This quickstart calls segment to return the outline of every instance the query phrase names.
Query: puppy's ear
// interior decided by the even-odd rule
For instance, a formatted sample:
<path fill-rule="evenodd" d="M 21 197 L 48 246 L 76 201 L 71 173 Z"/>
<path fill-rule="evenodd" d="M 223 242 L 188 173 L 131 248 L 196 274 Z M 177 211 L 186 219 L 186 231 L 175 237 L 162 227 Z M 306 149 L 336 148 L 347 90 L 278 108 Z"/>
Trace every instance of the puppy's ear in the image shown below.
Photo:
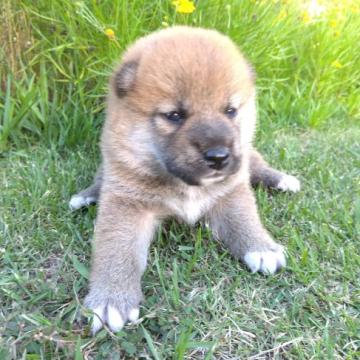
<path fill-rule="evenodd" d="M 114 76 L 113 85 L 115 89 L 115 92 L 119 98 L 126 96 L 127 92 L 132 89 L 135 83 L 136 75 L 139 63 L 136 61 L 130 61 L 121 65 L 121 66 L 116 72 Z"/>

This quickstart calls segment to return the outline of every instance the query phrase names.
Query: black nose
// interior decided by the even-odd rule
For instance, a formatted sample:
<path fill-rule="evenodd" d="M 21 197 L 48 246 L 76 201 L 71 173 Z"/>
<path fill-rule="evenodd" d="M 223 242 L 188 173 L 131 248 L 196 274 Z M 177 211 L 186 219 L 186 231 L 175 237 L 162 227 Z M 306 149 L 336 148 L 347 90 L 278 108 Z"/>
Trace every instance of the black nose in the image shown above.
<path fill-rule="evenodd" d="M 230 152 L 228 148 L 224 147 L 219 147 L 215 148 L 212 148 L 208 150 L 204 153 L 204 159 L 206 160 L 209 167 L 216 170 L 220 170 L 225 167 L 228 163 L 229 155 L 230 157 Z"/>

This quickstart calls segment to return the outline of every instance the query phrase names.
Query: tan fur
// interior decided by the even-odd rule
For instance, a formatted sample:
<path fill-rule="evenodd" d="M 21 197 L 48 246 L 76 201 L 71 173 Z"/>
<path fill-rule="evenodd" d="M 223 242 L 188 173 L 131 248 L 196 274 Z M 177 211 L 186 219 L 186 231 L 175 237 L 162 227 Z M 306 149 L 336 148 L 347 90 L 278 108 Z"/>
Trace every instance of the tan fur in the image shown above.
<path fill-rule="evenodd" d="M 141 277 L 145 269 L 147 253 L 154 231 L 161 220 L 172 215 L 191 224 L 202 218 L 206 218 L 214 232 L 237 258 L 241 259 L 254 271 L 273 272 L 285 264 L 282 248 L 273 241 L 260 222 L 250 182 L 256 184 L 262 182 L 267 186 L 276 187 L 285 174 L 270 168 L 252 146 L 256 115 L 254 76 L 248 64 L 231 40 L 215 31 L 182 27 L 176 27 L 154 33 L 137 41 L 125 54 L 110 83 L 106 119 L 101 139 L 101 146 L 103 162 L 93 185 L 76 196 L 83 198 L 100 198 L 96 225 L 89 295 L 86 299 L 86 305 L 97 313 L 116 332 L 129 317 L 132 310 L 137 309 L 142 298 L 140 284 Z M 211 170 L 202 153 L 220 145 L 231 149 L 230 164 L 223 170 Z M 180 102 L 187 115 L 181 125 L 173 123 L 161 115 L 178 109 Z M 233 120 L 224 114 L 226 106 L 236 107 L 238 112 Z M 114 321 L 114 308 L 120 315 L 121 322 L 116 315 Z M 93 328 L 95 333 L 102 324 L 98 323 Z"/>

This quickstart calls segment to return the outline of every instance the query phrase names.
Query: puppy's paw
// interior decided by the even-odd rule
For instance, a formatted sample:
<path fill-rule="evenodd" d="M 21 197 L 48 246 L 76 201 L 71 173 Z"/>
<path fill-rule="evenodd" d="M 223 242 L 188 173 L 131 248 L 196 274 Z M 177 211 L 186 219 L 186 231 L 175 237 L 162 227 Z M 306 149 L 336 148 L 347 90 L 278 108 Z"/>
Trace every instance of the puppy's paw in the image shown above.
<path fill-rule="evenodd" d="M 298 192 L 300 189 L 300 181 L 295 177 L 291 175 L 285 174 L 284 174 L 276 187 L 278 190 L 285 191 Z"/>
<path fill-rule="evenodd" d="M 261 272 L 265 274 L 273 274 L 281 268 L 286 265 L 286 261 L 283 246 L 278 246 L 275 248 L 265 250 L 255 251 L 251 251 L 247 252 L 243 259 L 245 263 L 253 273 L 256 272 Z"/>
<path fill-rule="evenodd" d="M 80 207 L 85 207 L 90 205 L 91 204 L 96 203 L 96 198 L 90 196 L 86 197 L 77 194 L 77 195 L 72 196 L 70 202 L 69 201 L 69 206 L 71 210 L 76 210 L 82 208 Z"/>
<path fill-rule="evenodd" d="M 129 311 L 125 316 L 122 316 L 119 310 L 115 306 L 108 304 L 102 305 L 94 309 L 92 309 L 94 313 L 92 328 L 92 334 L 95 335 L 106 323 L 112 332 L 117 332 L 121 330 L 125 324 L 126 320 L 132 323 L 137 321 L 139 317 L 139 308 L 134 308 Z"/>
<path fill-rule="evenodd" d="M 139 302 L 130 297 L 123 296 L 119 297 L 115 300 L 114 298 L 107 298 L 97 299 L 90 291 L 90 293 L 85 300 L 85 306 L 93 311 L 92 335 L 94 335 L 106 324 L 112 332 L 117 332 L 122 329 L 126 322 L 132 323 L 137 321 L 139 317 Z"/>

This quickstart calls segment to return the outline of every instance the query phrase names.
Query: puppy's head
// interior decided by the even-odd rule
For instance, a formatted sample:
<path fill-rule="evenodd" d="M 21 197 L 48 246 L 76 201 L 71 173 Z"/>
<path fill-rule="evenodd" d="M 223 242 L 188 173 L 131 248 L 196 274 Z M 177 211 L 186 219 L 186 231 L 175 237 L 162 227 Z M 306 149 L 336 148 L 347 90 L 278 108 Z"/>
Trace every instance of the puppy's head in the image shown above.
<path fill-rule="evenodd" d="M 203 185 L 222 180 L 240 170 L 242 158 L 251 142 L 255 123 L 255 94 L 252 71 L 234 44 L 226 37 L 214 31 L 184 27 L 174 27 L 153 34 L 139 40 L 125 55 L 122 63 L 112 78 L 108 109 L 108 122 L 109 133 L 116 148 L 114 156 L 143 172 L 177 177 L 190 185 Z"/>

